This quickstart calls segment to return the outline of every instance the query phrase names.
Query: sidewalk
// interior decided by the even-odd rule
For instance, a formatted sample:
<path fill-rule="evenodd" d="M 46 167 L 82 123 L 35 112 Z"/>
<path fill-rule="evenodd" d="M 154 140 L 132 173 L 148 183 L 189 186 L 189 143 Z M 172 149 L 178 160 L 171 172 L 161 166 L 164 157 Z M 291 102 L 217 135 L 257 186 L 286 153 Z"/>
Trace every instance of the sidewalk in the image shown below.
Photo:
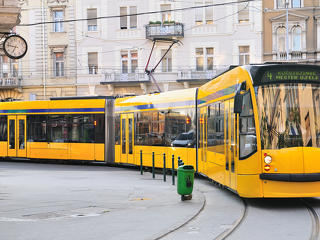
<path fill-rule="evenodd" d="M 210 216 L 210 212 L 203 214 L 207 209 L 205 203 L 211 203 L 212 199 L 208 200 L 206 195 L 221 200 L 225 203 L 231 203 L 235 209 L 233 216 L 226 216 L 232 223 L 241 209 L 241 205 L 236 197 L 217 188 L 203 180 L 195 179 L 195 189 L 192 200 L 181 202 L 180 197 L 176 192 L 176 186 L 171 185 L 171 176 L 167 176 L 167 182 L 162 182 L 162 176 L 158 174 L 154 180 L 149 172 L 141 176 L 139 171 L 127 169 L 95 166 L 83 166 L 27 163 L 19 162 L 0 162 L 0 239 L 11 240 L 58 240 L 75 239 L 79 240 L 120 239 L 156 239 L 162 236 L 166 239 L 207 239 L 206 235 L 200 235 L 207 231 L 200 231 L 196 234 L 191 230 L 191 235 L 186 231 L 182 231 L 191 224 L 202 225 L 203 216 Z M 204 209 L 196 219 L 185 225 L 183 225 Z M 221 233 L 225 229 L 217 228 Z M 166 233 L 177 230 L 167 236 Z"/>

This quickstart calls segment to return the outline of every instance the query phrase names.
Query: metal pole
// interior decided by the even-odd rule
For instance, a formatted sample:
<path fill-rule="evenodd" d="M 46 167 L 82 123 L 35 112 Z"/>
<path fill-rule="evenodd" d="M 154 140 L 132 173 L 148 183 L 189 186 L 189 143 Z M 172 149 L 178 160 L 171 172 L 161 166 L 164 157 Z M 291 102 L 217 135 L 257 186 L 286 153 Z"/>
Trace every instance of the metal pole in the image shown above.
<path fill-rule="evenodd" d="M 166 182 L 166 156 L 164 152 L 163 157 L 163 181 Z"/>
<path fill-rule="evenodd" d="M 140 172 L 142 176 L 143 174 L 143 163 L 142 154 L 142 150 L 140 150 Z"/>
<path fill-rule="evenodd" d="M 155 155 L 153 151 L 152 153 L 152 175 L 154 179 L 155 177 Z"/>
<path fill-rule="evenodd" d="M 172 155 L 172 185 L 175 185 L 175 178 L 174 163 L 174 155 Z"/>
<path fill-rule="evenodd" d="M 285 5 L 286 3 L 286 59 L 288 62 L 289 58 L 289 36 L 288 21 L 288 9 L 289 1 L 287 0 L 286 1 Z"/>

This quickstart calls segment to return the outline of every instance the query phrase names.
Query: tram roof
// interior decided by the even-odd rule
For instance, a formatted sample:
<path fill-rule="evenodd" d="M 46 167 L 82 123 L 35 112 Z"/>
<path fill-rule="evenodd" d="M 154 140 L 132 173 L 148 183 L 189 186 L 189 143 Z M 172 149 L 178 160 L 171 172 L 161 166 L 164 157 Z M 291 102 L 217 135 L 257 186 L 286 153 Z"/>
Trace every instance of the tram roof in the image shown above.
<path fill-rule="evenodd" d="M 190 107 L 195 105 L 196 88 L 191 88 L 189 89 L 177 90 L 173 91 L 169 91 L 160 93 L 156 93 L 131 97 L 121 98 L 117 98 L 115 102 L 116 104 L 116 112 L 125 112 L 147 110 L 153 110 L 151 109 L 157 110 L 175 108 Z"/>

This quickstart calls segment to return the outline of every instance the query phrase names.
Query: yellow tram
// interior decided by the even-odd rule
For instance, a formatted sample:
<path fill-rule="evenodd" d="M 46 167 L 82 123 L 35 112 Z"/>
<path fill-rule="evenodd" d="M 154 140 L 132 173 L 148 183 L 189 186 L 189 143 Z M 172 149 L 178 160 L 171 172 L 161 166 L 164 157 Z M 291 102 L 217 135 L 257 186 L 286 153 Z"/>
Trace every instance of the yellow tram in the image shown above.
<path fill-rule="evenodd" d="M 182 159 L 184 163 L 194 165 L 197 172 L 225 186 L 243 197 L 320 197 L 320 66 L 293 64 L 262 64 L 237 67 L 223 73 L 199 88 L 188 89 L 123 98 L 84 98 L 54 99 L 50 101 L 16 102 L 0 103 L 0 157 L 50 159 L 61 159 L 103 161 L 109 163 L 139 165 L 141 151 L 144 166 L 152 166 L 152 153 L 155 153 L 156 167 L 163 167 L 162 156 L 165 152 L 168 160 L 173 155 Z M 166 168 L 171 168 L 171 161 L 167 161 Z"/>

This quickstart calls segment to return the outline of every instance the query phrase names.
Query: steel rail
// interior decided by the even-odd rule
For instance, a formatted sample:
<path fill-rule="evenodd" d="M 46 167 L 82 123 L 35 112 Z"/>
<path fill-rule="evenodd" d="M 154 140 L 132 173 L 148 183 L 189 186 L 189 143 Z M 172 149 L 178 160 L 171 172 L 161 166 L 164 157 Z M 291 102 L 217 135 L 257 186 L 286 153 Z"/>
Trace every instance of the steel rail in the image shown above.
<path fill-rule="evenodd" d="M 309 238 L 311 240 L 319 240 L 320 228 L 320 223 L 319 216 L 315 209 L 304 199 L 300 199 L 303 203 L 307 209 L 310 215 L 312 222 L 311 234 Z"/>
<path fill-rule="evenodd" d="M 242 200 L 244 207 L 242 213 L 242 214 L 234 223 L 231 227 L 232 228 L 227 229 L 216 237 L 214 240 L 223 240 L 230 236 L 240 225 L 243 221 L 247 215 L 248 211 L 248 205 L 246 200 L 242 198 L 240 199 Z"/>

